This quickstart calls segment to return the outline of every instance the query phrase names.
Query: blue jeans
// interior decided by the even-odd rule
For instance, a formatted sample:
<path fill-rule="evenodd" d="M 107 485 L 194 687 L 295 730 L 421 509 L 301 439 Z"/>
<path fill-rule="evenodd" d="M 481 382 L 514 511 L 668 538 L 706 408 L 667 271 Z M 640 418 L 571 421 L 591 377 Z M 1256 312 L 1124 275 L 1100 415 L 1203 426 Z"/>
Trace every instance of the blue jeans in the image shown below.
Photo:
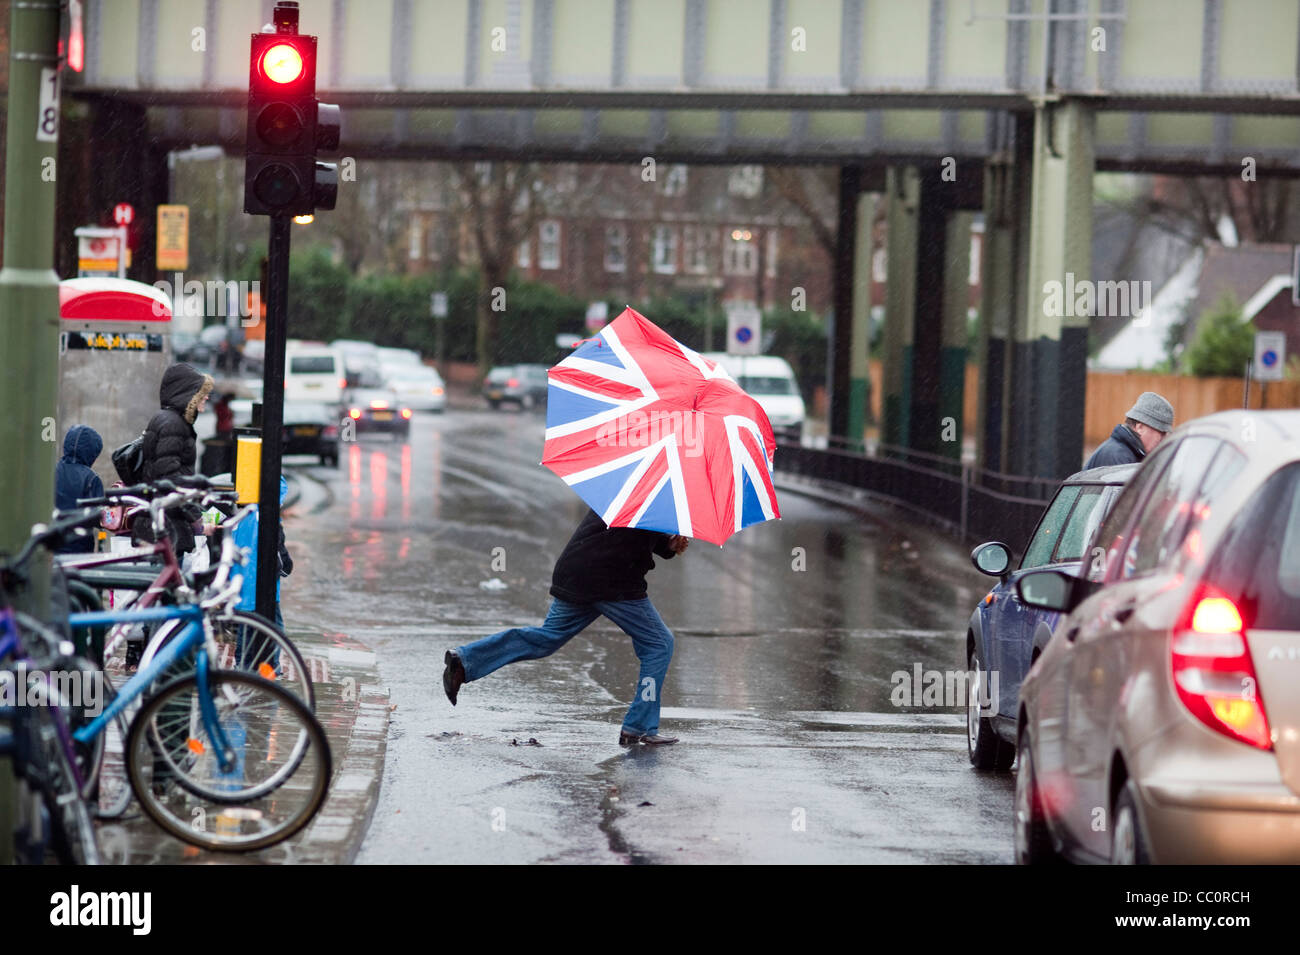
<path fill-rule="evenodd" d="M 601 615 L 611 620 L 630 636 L 641 665 L 633 701 L 623 721 L 623 731 L 640 735 L 655 735 L 658 731 L 662 691 L 674 646 L 674 639 L 648 598 L 624 601 L 605 601 L 588 604 L 573 604 L 554 597 L 545 620 L 540 627 L 511 628 L 457 648 L 468 681 L 479 679 L 507 664 L 520 660 L 537 659 L 552 654 Z"/>

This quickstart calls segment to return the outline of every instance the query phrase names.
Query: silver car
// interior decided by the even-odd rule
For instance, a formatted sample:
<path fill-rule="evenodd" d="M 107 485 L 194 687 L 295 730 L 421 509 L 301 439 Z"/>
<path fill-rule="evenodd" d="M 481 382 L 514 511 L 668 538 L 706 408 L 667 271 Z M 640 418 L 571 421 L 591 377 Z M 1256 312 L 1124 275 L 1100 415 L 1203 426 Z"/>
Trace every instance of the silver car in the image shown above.
<path fill-rule="evenodd" d="M 1081 578 L 1056 570 L 1032 571 L 1017 582 L 1021 600 L 1033 607 L 1068 612 L 1023 683 L 1020 700 L 1015 818 L 1016 859 L 1033 863 L 1061 855 L 1075 860 L 1126 863 L 1300 863 L 1300 411 L 1218 413 L 1176 429 L 1154 450 L 1128 485 L 1099 531 Z"/>

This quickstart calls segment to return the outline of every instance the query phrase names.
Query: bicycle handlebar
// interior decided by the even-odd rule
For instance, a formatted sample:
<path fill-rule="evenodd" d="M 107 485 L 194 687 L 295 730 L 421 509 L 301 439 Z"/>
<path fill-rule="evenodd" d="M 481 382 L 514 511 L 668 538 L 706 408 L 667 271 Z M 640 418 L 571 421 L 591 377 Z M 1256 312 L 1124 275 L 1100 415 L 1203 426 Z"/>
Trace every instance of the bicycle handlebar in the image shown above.
<path fill-rule="evenodd" d="M 77 536 L 73 532 L 99 522 L 100 516 L 98 510 L 87 509 L 80 512 L 74 512 L 55 520 L 49 524 L 38 524 L 33 526 L 29 539 L 16 556 L 6 563 L 9 569 L 14 570 L 21 568 L 28 562 L 37 547 L 44 546 L 51 550 L 72 536 Z"/>

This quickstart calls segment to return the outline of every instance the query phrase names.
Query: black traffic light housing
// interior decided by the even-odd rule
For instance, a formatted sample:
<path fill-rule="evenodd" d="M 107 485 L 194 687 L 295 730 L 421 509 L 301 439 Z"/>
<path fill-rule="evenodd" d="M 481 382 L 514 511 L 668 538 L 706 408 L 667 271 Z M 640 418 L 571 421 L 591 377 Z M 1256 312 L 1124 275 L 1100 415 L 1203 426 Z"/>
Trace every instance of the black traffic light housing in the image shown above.
<path fill-rule="evenodd" d="M 316 161 L 317 152 L 338 149 L 341 116 L 337 106 L 316 101 L 317 37 L 299 34 L 297 3 L 277 3 L 274 14 L 275 32 L 251 35 L 249 95 L 247 120 L 244 212 L 252 214 L 296 216 L 312 214 L 316 209 L 333 210 L 337 195 L 337 173 L 335 165 Z"/>

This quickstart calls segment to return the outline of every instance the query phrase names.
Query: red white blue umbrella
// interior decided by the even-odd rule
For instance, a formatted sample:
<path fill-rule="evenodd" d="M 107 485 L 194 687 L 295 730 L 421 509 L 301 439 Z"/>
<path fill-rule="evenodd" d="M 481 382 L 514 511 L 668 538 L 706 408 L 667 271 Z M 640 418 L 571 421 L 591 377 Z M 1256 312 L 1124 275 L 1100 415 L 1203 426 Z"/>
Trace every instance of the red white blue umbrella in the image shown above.
<path fill-rule="evenodd" d="M 721 543 L 746 526 L 780 517 L 771 471 L 776 442 L 766 413 L 721 367 L 674 339 L 630 307 L 549 371 L 546 439 L 542 463 L 558 475 L 612 527 L 636 527 Z"/>

